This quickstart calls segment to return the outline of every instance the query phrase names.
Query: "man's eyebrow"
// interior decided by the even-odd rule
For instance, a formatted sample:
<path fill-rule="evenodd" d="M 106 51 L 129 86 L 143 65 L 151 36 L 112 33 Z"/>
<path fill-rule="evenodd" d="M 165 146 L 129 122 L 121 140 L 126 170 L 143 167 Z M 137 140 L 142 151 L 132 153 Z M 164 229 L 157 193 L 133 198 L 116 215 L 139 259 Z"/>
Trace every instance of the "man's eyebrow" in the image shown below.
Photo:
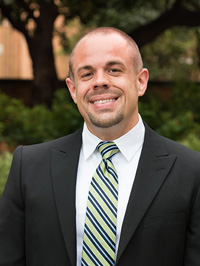
<path fill-rule="evenodd" d="M 107 65 L 105 66 L 110 67 L 114 65 L 118 65 L 124 68 L 125 68 L 125 66 L 122 62 L 117 60 L 112 60 L 114 61 L 110 61 L 105 64 Z M 77 69 L 77 73 L 79 74 L 82 70 L 93 70 L 93 67 L 90 65 L 85 65 L 83 66 L 82 66 Z"/>
<path fill-rule="evenodd" d="M 77 73 L 79 73 L 83 70 L 91 70 L 94 68 L 90 65 L 84 65 L 86 66 L 82 66 L 77 69 Z"/>
<path fill-rule="evenodd" d="M 120 61 L 110 61 L 105 65 L 109 66 L 118 65 L 124 68 L 125 68 L 125 65 Z"/>

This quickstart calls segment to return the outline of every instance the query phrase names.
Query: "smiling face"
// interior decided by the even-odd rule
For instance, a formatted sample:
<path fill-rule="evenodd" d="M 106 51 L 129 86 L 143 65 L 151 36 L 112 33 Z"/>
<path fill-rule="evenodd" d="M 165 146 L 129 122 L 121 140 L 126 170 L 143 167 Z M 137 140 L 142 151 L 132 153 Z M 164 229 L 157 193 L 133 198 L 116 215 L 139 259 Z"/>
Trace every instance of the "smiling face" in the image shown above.
<path fill-rule="evenodd" d="M 126 133 L 138 123 L 138 97 L 143 95 L 146 89 L 148 77 L 148 71 L 145 69 L 135 70 L 134 66 L 132 53 L 136 52 L 124 38 L 118 34 L 113 33 L 108 35 L 102 34 L 93 34 L 82 39 L 75 49 L 72 61 L 74 77 L 72 81 L 69 77 L 66 81 L 72 97 L 84 119 L 89 130 L 95 135 L 102 139 L 115 139 Z"/>

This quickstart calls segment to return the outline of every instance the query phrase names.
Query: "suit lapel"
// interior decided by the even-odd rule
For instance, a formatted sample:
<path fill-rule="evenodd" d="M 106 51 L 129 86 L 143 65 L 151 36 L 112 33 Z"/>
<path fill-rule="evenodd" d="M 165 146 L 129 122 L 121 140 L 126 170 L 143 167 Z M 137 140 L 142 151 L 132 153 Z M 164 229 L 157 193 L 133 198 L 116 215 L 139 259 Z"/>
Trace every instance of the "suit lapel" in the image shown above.
<path fill-rule="evenodd" d="M 65 243 L 71 263 L 71 265 L 76 265 L 76 219 L 75 200 L 76 196 L 75 192 L 76 186 L 76 180 L 78 164 L 79 157 L 81 145 L 81 132 L 79 132 L 70 136 L 67 140 L 62 150 L 63 151 L 55 150 L 52 151 L 52 160 L 51 164 L 52 174 L 52 179 L 53 187 L 55 198 L 58 214 L 59 219 Z"/>
<path fill-rule="evenodd" d="M 149 207 L 153 200 L 156 196 L 163 183 L 173 164 L 176 158 L 176 155 L 168 155 L 166 148 L 161 140 L 161 137 L 154 132 L 149 129 L 146 124 L 146 130 L 145 139 L 135 179 L 123 223 L 117 257 L 117 263 L 128 243 L 133 236 L 136 230 Z"/>

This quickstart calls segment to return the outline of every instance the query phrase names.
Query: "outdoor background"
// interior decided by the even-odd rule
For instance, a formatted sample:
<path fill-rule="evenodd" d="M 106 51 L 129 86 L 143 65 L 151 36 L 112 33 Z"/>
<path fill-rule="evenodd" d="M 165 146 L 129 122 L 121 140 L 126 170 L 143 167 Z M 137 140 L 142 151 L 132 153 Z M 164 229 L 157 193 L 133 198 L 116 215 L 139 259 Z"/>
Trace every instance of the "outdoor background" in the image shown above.
<path fill-rule="evenodd" d="M 141 51 L 144 62 L 144 66 L 148 68 L 150 73 L 150 79 L 147 92 L 140 100 L 139 111 L 145 121 L 155 130 L 159 133 L 183 144 L 195 150 L 200 151 L 200 0 L 154 0 L 150 1 L 140 0 L 83 0 L 14 0 L 0 0 L 0 196 L 5 185 L 12 159 L 13 153 L 17 145 L 27 145 L 47 141 L 71 133 L 80 127 L 84 123 L 70 97 L 65 84 L 65 79 L 68 74 L 68 63 L 69 55 L 74 44 L 84 33 L 97 26 L 113 26 L 121 29 L 131 36 L 137 43 Z"/>

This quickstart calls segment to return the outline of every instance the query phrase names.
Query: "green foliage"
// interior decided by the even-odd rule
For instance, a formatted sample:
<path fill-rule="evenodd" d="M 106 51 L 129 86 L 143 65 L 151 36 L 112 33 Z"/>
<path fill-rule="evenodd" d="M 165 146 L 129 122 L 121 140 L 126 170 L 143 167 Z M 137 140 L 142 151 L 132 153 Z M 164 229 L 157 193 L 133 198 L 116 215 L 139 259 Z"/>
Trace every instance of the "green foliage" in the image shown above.
<path fill-rule="evenodd" d="M 54 135 L 53 133 L 54 138 L 69 134 L 80 128 L 83 122 L 83 120 L 77 108 L 72 101 L 71 97 L 65 88 L 56 92 L 52 107 L 53 128 Z"/>
<path fill-rule="evenodd" d="M 9 146 L 15 146 L 19 144 L 30 144 L 42 142 L 57 138 L 61 136 L 69 134 L 80 128 L 83 122 L 82 118 L 68 93 L 66 89 L 61 89 L 56 92 L 54 100 L 53 99 L 52 109 L 48 109 L 45 105 L 39 105 L 32 108 L 26 106 L 19 100 L 11 98 L 1 92 L 0 99 L 0 109 L 2 110 L 0 113 L 0 141 L 3 141 L 9 144 Z M 198 85 L 190 83 L 187 83 L 182 80 L 182 81 L 176 83 L 172 89 L 170 100 L 164 101 L 160 94 L 151 93 L 151 92 L 147 90 L 147 95 L 139 100 L 139 110 L 144 120 L 155 130 L 162 135 L 178 141 L 184 140 L 184 143 L 187 143 L 187 137 L 190 136 L 188 141 L 191 142 L 191 136 L 195 135 L 198 140 L 200 137 L 200 108 L 199 104 L 200 100 L 200 90 Z"/>
<path fill-rule="evenodd" d="M 11 166 L 12 154 L 8 152 L 4 152 L 6 153 L 0 154 L 0 197 L 2 193 L 7 179 L 10 167 Z"/>
<path fill-rule="evenodd" d="M 26 106 L 19 100 L 11 98 L 5 94 L 0 93 L 0 142 L 5 142 L 9 144 L 9 146 L 16 146 L 20 144 L 31 144 L 46 141 L 69 134 L 80 128 L 83 122 L 81 117 L 76 107 L 72 102 L 66 89 L 62 89 L 56 92 L 51 111 L 44 105 L 39 105 L 32 108 Z M 12 153 L 6 152 L 0 154 L 0 195 L 1 195 L 7 179 L 12 159 Z"/>
<path fill-rule="evenodd" d="M 168 101 L 163 101 L 160 95 L 153 95 L 147 92 L 146 98 L 140 100 L 139 106 L 139 110 L 144 120 L 155 130 L 162 135 L 182 143 L 191 148 L 195 150 L 200 150 L 200 104 L 199 106 L 200 98 L 200 90 L 199 86 L 195 84 L 191 84 L 181 81 L 176 83 L 172 89 L 171 96 Z"/>
<path fill-rule="evenodd" d="M 67 93 L 67 90 L 64 89 L 57 91 L 53 102 L 52 109 L 48 109 L 45 105 L 38 105 L 32 108 L 26 106 L 19 100 L 10 98 L 10 97 L 2 93 L 1 92 L 0 99 L 0 110 L 4 110 L 0 114 L 0 141 L 5 141 L 11 146 L 15 146 L 19 144 L 30 144 L 47 141 L 70 133 L 74 131 L 80 127 L 82 123 L 82 119 L 74 104 L 71 101 Z"/>
<path fill-rule="evenodd" d="M 187 78 L 187 81 L 194 80 L 199 80 L 199 74 L 198 61 L 197 48 L 198 44 L 196 34 L 194 29 L 189 29 L 184 27 L 182 28 L 174 28 L 166 31 L 154 41 L 146 46 L 142 47 L 141 51 L 145 67 L 150 68 L 151 80 L 160 80 L 164 81 L 179 80 L 183 78 L 183 72 L 184 74 L 184 78 Z"/>
<path fill-rule="evenodd" d="M 56 92 L 51 111 L 44 105 L 39 105 L 32 108 L 24 106 L 20 100 L 13 99 L 2 93 L 0 95 L 0 124 L 0 141 L 4 141 L 13 146 L 20 144 L 29 144 L 47 141 L 73 132 L 81 126 L 83 121 L 80 115 L 72 101 L 66 89 L 63 89 Z M 195 150 L 200 151 L 200 90 L 199 86 L 195 84 L 190 84 L 182 81 L 176 83 L 173 88 L 171 98 L 167 101 L 163 101 L 161 95 L 149 92 L 145 97 L 140 99 L 139 110 L 142 117 L 151 127 L 159 133 L 165 136 L 175 140 Z M 12 153 L 7 152 L 0 154 L 0 196 L 3 190 L 8 174 L 12 158 Z"/>
<path fill-rule="evenodd" d="M 191 132 L 187 137 L 179 141 L 182 144 L 186 146 L 191 148 L 192 149 L 197 151 L 200 152 L 200 135 L 198 134 L 194 134 L 196 133 Z"/>
<path fill-rule="evenodd" d="M 98 26 L 111 26 L 122 29 L 126 32 L 132 31 L 136 27 L 146 24 L 155 19 L 161 14 L 171 7 L 174 2 L 173 0 L 169 1 L 159 0 L 150 1 L 142 0 L 134 0 L 136 1 L 126 0 L 123 1 L 119 0 L 108 0 L 110 1 L 105 1 L 104 5 L 99 8 L 95 15 L 93 19 L 89 21 L 89 26 L 92 23 Z"/>
<path fill-rule="evenodd" d="M 22 115 L 25 111 L 25 108 L 21 102 L 22 101 L 16 100 L 18 99 L 13 99 L 4 94 L 1 94 L 0 99 L 0 111 L 1 109 L 0 116 L 0 141 L 3 141 L 5 136 L 7 136 L 10 140 L 14 139 L 17 141 L 20 136 L 23 135 L 22 128 L 23 128 Z"/>

